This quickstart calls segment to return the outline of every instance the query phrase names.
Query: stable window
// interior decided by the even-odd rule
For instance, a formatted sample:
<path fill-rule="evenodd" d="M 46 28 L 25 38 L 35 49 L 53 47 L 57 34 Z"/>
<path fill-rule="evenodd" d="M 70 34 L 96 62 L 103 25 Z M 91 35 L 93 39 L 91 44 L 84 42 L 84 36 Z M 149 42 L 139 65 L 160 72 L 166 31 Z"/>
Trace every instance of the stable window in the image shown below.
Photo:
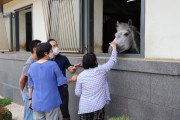
<path fill-rule="evenodd" d="M 128 23 L 129 20 L 129 28 L 128 29 L 128 30 L 124 28 L 128 26 L 119 27 L 118 30 L 122 28 L 124 32 L 124 36 L 126 36 L 130 35 L 130 29 L 132 25 L 136 28 L 137 32 L 137 35 L 139 31 L 139 43 L 137 42 L 139 46 L 139 52 L 136 53 L 129 50 L 124 50 L 124 51 L 120 53 L 126 56 L 143 56 L 144 54 L 144 0 L 94 0 L 93 3 L 94 7 L 93 12 L 93 27 L 93 33 L 94 39 L 93 43 L 94 47 L 94 52 L 97 53 L 108 53 L 109 43 L 110 42 L 115 38 L 115 34 L 117 31 L 116 27 L 117 21 L 120 23 Z M 136 33 L 135 33 L 131 36 L 135 39 L 137 39 Z M 117 33 L 120 37 L 121 32 Z M 131 40 L 129 40 L 131 45 L 132 44 Z M 124 43 L 120 42 L 121 46 Z"/>

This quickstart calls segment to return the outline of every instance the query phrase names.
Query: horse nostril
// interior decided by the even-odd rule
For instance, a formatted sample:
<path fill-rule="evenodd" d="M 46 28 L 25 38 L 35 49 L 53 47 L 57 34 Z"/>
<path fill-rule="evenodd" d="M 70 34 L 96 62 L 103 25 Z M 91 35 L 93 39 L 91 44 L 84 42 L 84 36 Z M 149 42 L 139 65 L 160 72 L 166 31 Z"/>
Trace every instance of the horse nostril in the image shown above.
<path fill-rule="evenodd" d="M 126 33 L 123 35 L 127 36 L 130 34 Z"/>

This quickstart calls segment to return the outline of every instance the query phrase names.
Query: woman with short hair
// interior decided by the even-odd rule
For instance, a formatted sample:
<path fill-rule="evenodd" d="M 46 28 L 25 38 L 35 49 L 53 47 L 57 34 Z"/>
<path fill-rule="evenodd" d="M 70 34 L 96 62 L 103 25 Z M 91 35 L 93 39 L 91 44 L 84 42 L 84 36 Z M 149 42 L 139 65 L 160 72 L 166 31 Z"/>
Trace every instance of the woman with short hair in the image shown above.
<path fill-rule="evenodd" d="M 58 91 L 58 87 L 67 82 L 67 80 L 64 76 L 60 70 L 58 66 L 54 61 L 50 61 L 49 59 L 53 57 L 52 48 L 52 46 L 48 43 L 42 43 L 36 47 L 36 52 L 38 59 L 38 61 L 32 64 L 28 72 L 28 84 L 29 92 L 30 108 L 32 103 L 33 115 L 33 119 L 36 120 L 58 120 L 59 112 L 59 107 L 62 103 L 60 95 Z M 71 80 L 75 80 L 77 76 L 78 75 L 74 75 L 71 79 Z"/>
<path fill-rule="evenodd" d="M 116 44 L 113 42 L 111 42 L 110 45 L 113 49 L 111 56 L 108 62 L 102 65 L 98 65 L 97 59 L 95 54 L 93 53 L 88 53 L 83 56 L 83 60 L 82 61 L 83 67 L 85 70 L 79 74 L 77 79 L 75 91 L 75 94 L 80 97 L 79 105 L 79 109 L 78 114 L 80 114 L 80 120 L 104 120 L 105 111 L 104 110 L 105 105 L 110 101 L 110 97 L 109 90 L 107 82 L 107 72 L 110 71 L 110 70 L 116 62 L 117 54 L 116 48 Z"/>

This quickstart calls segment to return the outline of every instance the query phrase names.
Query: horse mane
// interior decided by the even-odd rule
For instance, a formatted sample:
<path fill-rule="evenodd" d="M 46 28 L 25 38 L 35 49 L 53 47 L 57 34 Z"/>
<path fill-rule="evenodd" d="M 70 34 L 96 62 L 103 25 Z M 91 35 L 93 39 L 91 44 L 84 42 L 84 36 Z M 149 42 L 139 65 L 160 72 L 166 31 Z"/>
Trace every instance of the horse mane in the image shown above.
<path fill-rule="evenodd" d="M 132 25 L 131 24 L 130 29 L 132 29 L 132 35 L 134 48 L 130 47 L 132 48 L 129 48 L 133 50 L 129 50 L 133 52 L 134 51 L 135 52 L 136 50 L 136 53 L 140 53 L 140 34 L 136 28 L 136 27 Z"/>

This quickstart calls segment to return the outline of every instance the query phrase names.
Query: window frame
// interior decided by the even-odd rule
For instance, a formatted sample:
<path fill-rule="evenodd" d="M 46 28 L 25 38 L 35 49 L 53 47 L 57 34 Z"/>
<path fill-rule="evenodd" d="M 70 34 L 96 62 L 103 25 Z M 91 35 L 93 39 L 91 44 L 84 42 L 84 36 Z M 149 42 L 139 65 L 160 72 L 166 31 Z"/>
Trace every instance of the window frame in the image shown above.
<path fill-rule="evenodd" d="M 20 47 L 19 43 L 20 45 L 19 40 L 19 12 L 23 11 L 27 9 L 32 9 L 31 13 L 32 11 L 32 38 L 33 36 L 33 4 L 30 4 L 25 6 L 14 10 L 15 25 L 15 32 L 14 30 L 15 34 L 15 40 L 16 42 L 15 41 L 16 45 L 15 49 L 16 47 L 15 51 L 20 51 Z M 26 52 L 28 52 L 27 50 Z"/>
<path fill-rule="evenodd" d="M 87 39 L 87 52 L 94 52 L 94 26 L 93 28 L 94 24 L 94 0 L 87 0 L 87 17 L 88 15 L 87 26 L 88 26 L 87 29 L 88 38 Z M 145 56 L 145 0 L 141 0 L 141 5 L 140 26 L 140 39 L 141 37 L 140 46 L 140 54 L 122 54 L 118 55 L 121 57 L 130 58 L 144 58 Z M 96 55 L 101 56 L 109 56 L 109 54 L 107 53 L 96 53 Z M 88 47 L 89 46 L 91 47 Z"/>

